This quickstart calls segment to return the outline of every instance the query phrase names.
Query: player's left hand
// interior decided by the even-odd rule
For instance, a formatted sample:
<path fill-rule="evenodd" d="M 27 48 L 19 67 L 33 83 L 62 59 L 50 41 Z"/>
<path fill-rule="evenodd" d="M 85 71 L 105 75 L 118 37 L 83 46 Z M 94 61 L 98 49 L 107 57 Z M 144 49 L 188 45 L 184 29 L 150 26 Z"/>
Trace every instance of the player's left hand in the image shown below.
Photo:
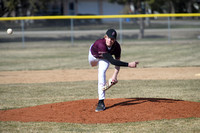
<path fill-rule="evenodd" d="M 107 90 L 118 82 L 118 80 L 113 80 L 111 77 L 106 84 L 102 89 L 104 91 L 106 91 Z"/>

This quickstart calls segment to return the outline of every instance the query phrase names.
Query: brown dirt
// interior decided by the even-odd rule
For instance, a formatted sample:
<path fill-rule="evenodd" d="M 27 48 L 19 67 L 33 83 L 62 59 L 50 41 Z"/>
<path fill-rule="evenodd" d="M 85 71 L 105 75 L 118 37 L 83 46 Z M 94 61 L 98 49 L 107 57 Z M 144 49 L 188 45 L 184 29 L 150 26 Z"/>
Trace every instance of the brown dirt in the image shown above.
<path fill-rule="evenodd" d="M 50 104 L 43 105 L 26 108 L 15 109 L 3 111 L 0 111 L 0 121 L 12 121 L 33 122 L 44 121 L 53 122 L 57 122 L 80 123 L 120 123 L 129 122 L 144 121 L 166 119 L 184 118 L 193 117 L 200 117 L 200 103 L 168 99 L 154 98 L 130 98 L 128 99 L 106 99 L 106 105 L 107 107 L 105 111 L 99 112 L 95 112 L 95 106 L 97 99 L 91 99 L 81 100 L 66 102 Z"/>
<path fill-rule="evenodd" d="M 98 80 L 97 79 L 97 69 L 71 69 L 69 70 L 51 70 L 31 71 L 0 71 L 0 84 L 25 83 L 38 83 L 57 82 L 78 81 Z M 118 80 L 148 80 L 155 80 L 176 79 L 200 79 L 200 67 L 177 67 L 173 68 L 139 68 L 135 69 L 125 68 L 121 69 L 118 78 Z M 111 77 L 112 73 L 113 73 L 113 69 L 109 69 L 107 73 L 107 77 Z"/>
<path fill-rule="evenodd" d="M 97 99 L 89 99 L 57 103 L 36 106 L 32 107 L 15 109 L 7 110 L 0 110 L 0 121 L 11 121 L 34 122 L 39 121 L 58 122 L 81 123 L 120 123 L 127 122 L 146 121 L 151 120 L 170 119 L 183 118 L 196 117 L 200 117 L 200 102 L 193 102 L 177 100 L 170 99 L 156 98 L 132 98 L 126 99 L 120 98 L 122 99 L 105 99 L 106 107 L 107 107 L 105 111 L 99 112 L 94 111 L 96 107 Z M 93 80 L 97 80 L 97 70 L 95 69 L 83 70 L 64 70 L 30 71 L 14 71 L 0 72 L 0 84 L 23 83 L 36 83 L 57 82 L 76 81 Z M 131 80 L 135 79 L 146 80 L 151 79 L 155 80 L 166 79 L 200 79 L 200 67 L 192 67 L 186 68 L 150 68 L 128 69 L 122 69 L 118 78 L 120 80 Z M 112 75 L 113 70 L 108 70 L 108 77 Z"/>

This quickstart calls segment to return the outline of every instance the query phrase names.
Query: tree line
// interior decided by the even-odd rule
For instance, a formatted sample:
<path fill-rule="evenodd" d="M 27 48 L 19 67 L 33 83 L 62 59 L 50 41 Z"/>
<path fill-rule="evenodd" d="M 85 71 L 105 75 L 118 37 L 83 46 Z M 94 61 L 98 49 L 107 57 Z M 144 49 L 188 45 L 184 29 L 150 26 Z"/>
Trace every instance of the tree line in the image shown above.
<path fill-rule="evenodd" d="M 107 0 L 112 3 L 117 3 L 125 6 L 126 7 L 123 13 L 126 14 L 136 13 L 140 14 L 149 13 L 199 13 L 200 11 L 200 0 Z M 46 15 L 54 15 L 52 14 L 48 14 L 48 3 L 53 2 L 57 2 L 57 0 L 48 0 L 48 2 L 45 0 L 0 0 L 0 17 L 21 16 L 30 16 L 38 15 L 39 12 L 46 12 Z M 61 14 L 55 14 L 58 15 L 62 15 L 63 11 L 62 4 L 64 0 L 61 0 L 60 11 Z"/>

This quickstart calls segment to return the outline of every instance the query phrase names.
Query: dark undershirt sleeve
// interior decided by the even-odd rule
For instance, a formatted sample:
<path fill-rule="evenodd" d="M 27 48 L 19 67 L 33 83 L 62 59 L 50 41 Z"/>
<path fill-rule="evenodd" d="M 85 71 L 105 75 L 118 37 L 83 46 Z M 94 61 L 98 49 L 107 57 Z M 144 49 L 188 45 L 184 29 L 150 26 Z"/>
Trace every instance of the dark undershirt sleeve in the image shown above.
<path fill-rule="evenodd" d="M 117 66 L 121 66 L 128 67 L 128 63 L 126 62 L 118 61 L 120 60 L 116 60 L 112 57 L 113 56 L 108 53 L 104 53 L 103 56 L 103 58 L 107 60 L 113 65 Z"/>

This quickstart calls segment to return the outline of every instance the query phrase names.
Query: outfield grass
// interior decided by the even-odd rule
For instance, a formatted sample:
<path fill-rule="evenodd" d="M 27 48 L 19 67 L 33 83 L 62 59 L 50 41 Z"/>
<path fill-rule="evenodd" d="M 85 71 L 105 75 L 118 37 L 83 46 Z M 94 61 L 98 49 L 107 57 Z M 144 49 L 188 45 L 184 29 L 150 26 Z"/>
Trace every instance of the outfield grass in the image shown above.
<path fill-rule="evenodd" d="M 88 51 L 90 44 L 82 46 L 70 46 L 61 42 L 50 42 L 47 44 L 45 42 L 38 44 L 32 43 L 28 43 L 25 48 L 22 48 L 20 43 L 10 43 L 0 44 L 0 71 L 15 70 L 35 70 L 68 69 L 80 69 L 91 68 L 88 64 Z M 122 45 L 122 55 L 121 59 L 128 62 L 136 60 L 140 61 L 140 65 L 137 67 L 158 67 L 191 66 L 200 66 L 200 53 L 199 55 L 200 48 L 200 44 L 198 43 L 183 44 L 177 43 L 170 44 L 166 43 L 167 44 L 136 44 Z"/>
<path fill-rule="evenodd" d="M 79 69 L 90 68 L 87 61 L 88 49 L 89 45 L 71 47 L 60 44 L 56 45 L 52 43 L 40 45 L 29 43 L 26 48 L 22 48 L 19 44 L 0 44 L 0 71 L 29 70 L 39 70 L 62 69 Z M 39 132 L 107 132 L 171 132 L 175 133 L 180 132 L 185 133 L 200 132 L 200 118 L 188 118 L 186 119 L 160 120 L 141 122 L 134 122 L 119 124 L 118 123 L 112 124 L 77 124 L 65 123 L 43 122 L 29 122 L 25 123 L 21 122 L 0 122 L 0 132 L 12 132 L 16 133 Z M 79 82 L 36 83 L 32 84 L 0 84 L 0 108 L 1 110 L 25 107 L 60 102 L 84 99 L 92 99 L 97 98 L 97 81 L 83 81 Z M 137 60 L 141 62 L 139 67 L 171 67 L 200 66 L 200 56 L 199 52 L 200 50 L 199 43 L 183 44 L 176 44 L 148 44 L 122 45 L 122 60 L 130 61 Z M 157 98 L 164 98 L 184 100 L 198 102 L 200 102 L 200 84 L 199 80 L 132 80 L 126 81 L 122 80 L 115 87 L 107 92 L 107 98 Z"/>

